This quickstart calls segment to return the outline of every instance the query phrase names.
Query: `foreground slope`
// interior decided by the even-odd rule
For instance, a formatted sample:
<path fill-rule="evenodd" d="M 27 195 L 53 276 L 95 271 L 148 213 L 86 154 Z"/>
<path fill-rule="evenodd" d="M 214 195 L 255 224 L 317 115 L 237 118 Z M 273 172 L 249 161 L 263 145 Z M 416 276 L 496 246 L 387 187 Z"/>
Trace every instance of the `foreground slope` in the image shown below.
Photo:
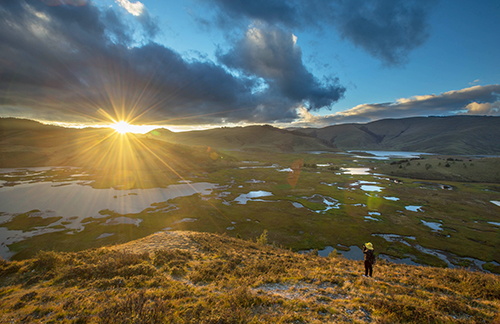
<path fill-rule="evenodd" d="M 378 261 L 373 278 L 361 277 L 362 263 L 338 257 L 322 258 L 311 254 L 303 255 L 266 245 L 266 234 L 258 238 L 256 243 L 214 234 L 191 232 L 162 232 L 126 244 L 75 253 L 42 252 L 34 259 L 0 263 L 0 322 L 19 323 L 33 322 L 56 323 L 342 323 L 346 322 L 413 323 L 488 323 L 500 320 L 500 280 L 498 276 L 470 271 L 399 265 Z"/>

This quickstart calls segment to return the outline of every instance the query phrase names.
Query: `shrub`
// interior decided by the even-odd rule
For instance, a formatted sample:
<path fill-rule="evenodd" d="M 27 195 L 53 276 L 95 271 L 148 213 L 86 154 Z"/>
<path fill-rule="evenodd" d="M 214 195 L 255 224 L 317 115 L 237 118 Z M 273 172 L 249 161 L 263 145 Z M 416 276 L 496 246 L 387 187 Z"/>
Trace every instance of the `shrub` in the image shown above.
<path fill-rule="evenodd" d="M 99 315 L 101 323 L 107 324 L 124 323 L 124 324 L 131 323 L 137 324 L 166 323 L 165 318 L 170 309 L 167 307 L 167 303 L 158 298 L 152 296 L 148 296 L 142 291 L 140 292 L 131 294 L 124 300 L 118 302 L 102 311 Z"/>
<path fill-rule="evenodd" d="M 142 263 L 140 264 L 127 266 L 122 268 L 118 271 L 117 270 L 117 274 L 126 278 L 143 275 L 146 276 L 151 276 L 156 273 L 156 268 L 152 265 L 148 263 Z"/>
<path fill-rule="evenodd" d="M 115 277 L 111 279 L 104 279 L 98 280 L 92 285 L 98 288 L 104 289 L 125 287 L 126 286 L 126 282 L 124 278 L 122 277 Z"/>
<path fill-rule="evenodd" d="M 177 249 L 171 250 L 159 250 L 154 252 L 153 259 L 153 264 L 156 266 L 161 266 L 166 265 L 172 267 L 185 264 L 188 260 L 192 260 L 193 258 L 192 254 L 188 251 L 181 250 Z"/>
<path fill-rule="evenodd" d="M 18 262 L 11 262 L 5 261 L 1 260 L 3 261 L 0 264 L 0 277 L 5 277 L 5 276 L 17 273 L 22 267 L 22 265 Z"/>
<path fill-rule="evenodd" d="M 266 228 L 261 235 L 256 239 L 256 243 L 260 245 L 267 245 L 268 243 L 268 232 Z"/>
<path fill-rule="evenodd" d="M 50 270 L 54 269 L 63 262 L 63 258 L 62 258 L 61 254 L 53 251 L 39 251 L 36 256 L 35 260 L 32 266 L 33 269 L 44 270 Z"/>

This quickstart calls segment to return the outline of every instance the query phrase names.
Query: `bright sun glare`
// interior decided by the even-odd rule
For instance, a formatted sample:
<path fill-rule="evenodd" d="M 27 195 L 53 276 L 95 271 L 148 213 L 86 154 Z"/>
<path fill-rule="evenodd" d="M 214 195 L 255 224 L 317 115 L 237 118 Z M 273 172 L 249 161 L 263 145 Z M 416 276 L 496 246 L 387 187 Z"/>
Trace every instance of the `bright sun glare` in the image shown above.
<path fill-rule="evenodd" d="M 130 132 L 134 132 L 133 127 L 133 125 L 131 125 L 128 123 L 124 121 L 120 121 L 110 126 L 117 132 L 121 134 L 129 133 Z"/>
<path fill-rule="evenodd" d="M 125 121 L 120 121 L 108 126 L 112 128 L 117 132 L 121 134 L 132 133 L 139 133 L 143 134 L 148 132 L 158 127 L 159 126 L 145 125 L 132 125 Z"/>

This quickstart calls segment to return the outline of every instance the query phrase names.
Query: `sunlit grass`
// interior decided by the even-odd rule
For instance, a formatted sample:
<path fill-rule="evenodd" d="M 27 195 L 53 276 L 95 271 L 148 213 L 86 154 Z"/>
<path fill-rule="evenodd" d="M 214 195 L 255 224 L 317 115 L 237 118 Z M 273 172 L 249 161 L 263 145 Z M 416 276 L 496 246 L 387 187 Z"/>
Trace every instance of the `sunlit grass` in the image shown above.
<path fill-rule="evenodd" d="M 32 259 L 10 262 L 0 261 L 0 322 L 11 322 L 148 323 L 340 323 L 356 322 L 399 323 L 492 323 L 499 320 L 498 311 L 500 304 L 500 279 L 494 275 L 458 269 L 444 269 L 390 264 L 381 260 L 375 266 L 375 277 L 368 279 L 361 276 L 363 267 L 361 261 L 351 261 L 338 256 L 322 258 L 312 254 L 302 255 L 268 245 L 263 239 L 245 241 L 215 234 L 188 232 L 155 234 L 139 241 L 101 249 L 70 253 L 41 252 Z"/>

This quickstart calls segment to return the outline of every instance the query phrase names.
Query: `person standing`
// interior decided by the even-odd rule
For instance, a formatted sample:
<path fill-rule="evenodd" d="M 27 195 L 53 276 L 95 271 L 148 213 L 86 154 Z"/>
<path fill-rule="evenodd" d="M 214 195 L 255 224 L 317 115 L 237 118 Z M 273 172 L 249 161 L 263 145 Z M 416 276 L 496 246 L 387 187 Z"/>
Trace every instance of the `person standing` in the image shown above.
<path fill-rule="evenodd" d="M 373 266 L 375 263 L 375 257 L 373 245 L 372 243 L 368 242 L 363 245 L 364 260 L 365 272 L 364 276 L 367 276 L 372 277 L 373 271 Z"/>

